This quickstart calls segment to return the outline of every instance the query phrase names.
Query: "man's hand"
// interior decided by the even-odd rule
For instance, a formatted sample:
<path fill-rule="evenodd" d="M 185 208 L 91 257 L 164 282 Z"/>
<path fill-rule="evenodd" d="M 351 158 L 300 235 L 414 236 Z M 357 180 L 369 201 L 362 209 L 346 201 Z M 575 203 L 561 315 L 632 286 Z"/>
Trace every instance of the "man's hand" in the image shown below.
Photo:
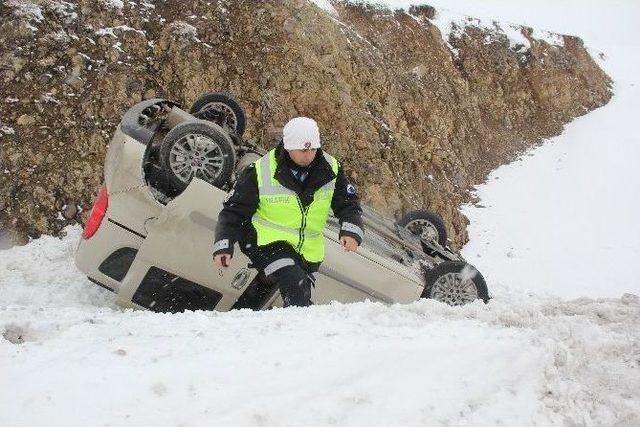
<path fill-rule="evenodd" d="M 217 267 L 223 268 L 227 268 L 230 264 L 232 257 L 230 254 L 217 254 L 219 255 L 215 255 L 213 259 L 214 263 Z"/>
<path fill-rule="evenodd" d="M 356 251 L 359 245 L 358 244 L 357 240 L 351 237 L 347 236 L 342 236 L 340 239 L 340 243 L 343 247 L 345 251 L 349 252 Z"/>

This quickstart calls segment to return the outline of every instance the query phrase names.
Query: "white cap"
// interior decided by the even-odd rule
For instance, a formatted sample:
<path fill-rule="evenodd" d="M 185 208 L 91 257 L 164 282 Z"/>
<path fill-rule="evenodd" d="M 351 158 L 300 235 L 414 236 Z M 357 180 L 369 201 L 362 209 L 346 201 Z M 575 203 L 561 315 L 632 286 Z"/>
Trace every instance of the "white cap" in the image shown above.
<path fill-rule="evenodd" d="M 320 138 L 319 129 L 316 121 L 307 117 L 297 117 L 290 120 L 283 128 L 283 138 L 284 148 L 287 150 L 296 150 L 315 149 L 320 148 Z"/>

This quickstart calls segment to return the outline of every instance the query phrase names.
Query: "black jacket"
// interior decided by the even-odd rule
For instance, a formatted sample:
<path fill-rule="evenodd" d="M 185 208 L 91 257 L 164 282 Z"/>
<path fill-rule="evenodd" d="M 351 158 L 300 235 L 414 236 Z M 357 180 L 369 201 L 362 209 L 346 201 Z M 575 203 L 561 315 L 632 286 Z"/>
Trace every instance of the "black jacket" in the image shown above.
<path fill-rule="evenodd" d="M 361 217 L 362 212 L 355 188 L 345 176 L 342 166 L 338 167 L 337 177 L 319 148 L 316 157 L 306 170 L 308 175 L 302 184 L 291 172 L 291 166 L 295 166 L 281 144 L 276 147 L 277 166 L 275 176 L 281 185 L 296 192 L 304 208 L 313 201 L 315 191 L 336 177 L 336 184 L 331 205 L 334 214 L 339 220 L 341 226 L 340 237 L 345 236 L 353 237 L 359 244 L 363 241 L 361 233 L 363 229 Z M 251 165 L 242 171 L 224 203 L 224 207 L 219 215 L 215 235 L 215 240 L 213 254 L 233 254 L 233 247 L 235 242 L 255 244 L 256 232 L 250 221 L 259 204 L 259 194 L 255 166 Z M 354 230 L 354 226 L 356 227 L 354 232 L 343 229 L 345 227 Z"/>

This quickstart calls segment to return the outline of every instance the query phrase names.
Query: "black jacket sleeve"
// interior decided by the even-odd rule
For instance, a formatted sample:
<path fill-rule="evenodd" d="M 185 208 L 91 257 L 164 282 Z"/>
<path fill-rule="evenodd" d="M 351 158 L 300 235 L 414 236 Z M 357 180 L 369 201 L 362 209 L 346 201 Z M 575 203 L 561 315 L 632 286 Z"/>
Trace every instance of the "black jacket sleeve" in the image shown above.
<path fill-rule="evenodd" d="M 249 165 L 239 176 L 233 188 L 229 193 L 226 200 L 223 204 L 223 208 L 218 217 L 218 221 L 215 232 L 215 241 L 213 247 L 213 255 L 224 254 L 229 254 L 233 255 L 234 244 L 241 238 L 240 234 L 250 221 L 258 206 L 259 197 L 256 173 L 254 165 Z"/>
<path fill-rule="evenodd" d="M 358 195 L 354 185 L 350 183 L 344 172 L 341 164 L 338 171 L 334 193 L 331 205 L 334 214 L 339 220 L 341 227 L 339 237 L 346 236 L 350 236 L 357 240 L 358 244 L 361 244 L 364 236 L 362 220 L 362 210 L 360 204 Z"/>

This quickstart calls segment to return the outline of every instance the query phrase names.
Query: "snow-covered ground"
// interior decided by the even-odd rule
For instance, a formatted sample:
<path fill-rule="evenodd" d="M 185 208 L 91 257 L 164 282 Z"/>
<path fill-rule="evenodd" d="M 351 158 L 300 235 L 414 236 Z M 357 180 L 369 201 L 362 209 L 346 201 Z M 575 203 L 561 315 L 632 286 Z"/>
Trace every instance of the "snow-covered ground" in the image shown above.
<path fill-rule="evenodd" d="M 489 306 L 480 302 L 457 309 L 426 300 L 407 305 L 358 304 L 253 312 L 161 314 L 117 310 L 111 294 L 90 283 L 73 267 L 72 255 L 81 230 L 73 227 L 62 241 L 48 236 L 4 252 L 0 258 L 0 326 L 5 339 L 0 341 L 0 426 L 76 426 L 99 425 L 126 426 L 301 426 L 562 425 L 567 423 L 575 425 L 636 425 L 640 422 L 638 360 L 640 301 L 635 295 L 619 299 L 566 301 L 505 290 Z"/>
<path fill-rule="evenodd" d="M 495 289 L 501 286 L 573 298 L 584 296 L 621 296 L 624 292 L 640 293 L 636 262 L 640 257 L 640 191 L 636 188 L 640 181 L 640 169 L 636 166 L 640 155 L 640 135 L 634 126 L 640 114 L 640 31 L 636 23 L 640 15 L 640 2 L 631 0 L 604 2 L 577 0 L 538 2 L 528 7 L 520 2 L 451 0 L 432 0 L 435 7 L 455 8 L 473 16 L 491 18 L 498 11 L 500 20 L 526 24 L 538 29 L 579 35 L 614 81 L 614 97 L 606 106 L 568 124 L 562 135 L 531 151 L 520 160 L 495 170 L 477 193 L 484 208 L 466 207 L 462 210 L 470 220 L 470 241 L 463 251 L 464 256 L 479 268 Z M 604 52 L 606 59 L 600 61 L 596 52 Z"/>
<path fill-rule="evenodd" d="M 634 2 L 590 3 L 586 1 L 521 2 L 448 0 L 445 6 L 474 16 L 526 23 L 539 28 L 582 35 L 593 48 L 607 53 L 606 68 L 616 81 L 616 95 L 609 105 L 571 123 L 562 135 L 509 166 L 499 168 L 478 192 L 486 208 L 464 208 L 471 219 L 471 240 L 463 252 L 487 277 L 495 296 L 489 305 L 478 303 L 456 309 L 429 300 L 394 306 L 370 303 L 255 312 L 160 314 L 119 310 L 112 294 L 88 282 L 73 266 L 72 256 L 81 230 L 70 227 L 66 238 L 43 237 L 26 246 L 0 251 L 0 421 L 0 426 L 212 426 L 331 426 L 640 425 L 640 298 L 622 293 L 640 293 L 633 267 L 640 243 L 637 196 L 638 168 L 633 168 L 639 145 L 633 122 L 640 111 L 636 81 L 638 31 L 630 25 L 639 8 Z M 431 0 L 435 6 L 445 5 L 445 0 Z"/>

